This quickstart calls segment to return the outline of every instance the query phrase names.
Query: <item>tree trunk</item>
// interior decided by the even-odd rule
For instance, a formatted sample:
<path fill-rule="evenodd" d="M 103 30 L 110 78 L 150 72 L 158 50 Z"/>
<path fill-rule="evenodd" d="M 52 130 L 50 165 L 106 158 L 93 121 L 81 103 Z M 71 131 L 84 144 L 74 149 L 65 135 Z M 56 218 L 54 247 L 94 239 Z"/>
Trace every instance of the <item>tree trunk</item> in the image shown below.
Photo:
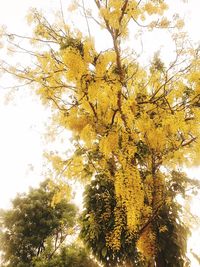
<path fill-rule="evenodd" d="M 166 266 L 163 256 L 160 254 L 159 253 L 156 259 L 156 267 L 165 267 Z"/>
<path fill-rule="evenodd" d="M 154 267 L 155 265 L 154 264 L 154 260 L 150 261 L 149 260 L 148 267 Z"/>
<path fill-rule="evenodd" d="M 131 260 L 127 260 L 129 261 L 126 261 L 126 267 L 134 267 L 134 265 Z"/>

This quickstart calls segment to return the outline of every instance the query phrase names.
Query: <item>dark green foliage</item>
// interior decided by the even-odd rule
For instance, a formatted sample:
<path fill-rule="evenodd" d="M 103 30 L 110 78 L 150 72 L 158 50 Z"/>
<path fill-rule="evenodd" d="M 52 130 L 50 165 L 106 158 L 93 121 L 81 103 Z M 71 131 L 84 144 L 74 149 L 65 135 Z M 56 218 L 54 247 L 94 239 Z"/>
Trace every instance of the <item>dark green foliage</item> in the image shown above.
<path fill-rule="evenodd" d="M 170 207 L 165 205 L 159 212 L 158 215 L 153 223 L 157 238 L 157 245 L 158 251 L 157 256 L 157 260 L 161 264 L 158 266 L 175 267 L 183 267 L 190 266 L 190 262 L 186 255 L 187 251 L 187 239 L 189 232 L 189 230 L 187 226 L 183 224 L 179 218 L 180 216 L 180 206 L 174 202 Z M 167 227 L 167 231 L 161 232 L 159 230 L 162 225 L 164 225 Z"/>
<path fill-rule="evenodd" d="M 73 38 L 72 38 L 68 36 L 69 37 L 64 38 L 66 39 L 63 38 L 63 40 L 60 46 L 60 48 L 61 50 L 69 48 L 74 48 L 78 50 L 83 57 L 83 44 L 80 40 Z"/>
<path fill-rule="evenodd" d="M 70 245 L 68 246 L 62 247 L 60 251 L 53 256 L 52 258 L 48 259 L 48 257 L 46 257 L 45 253 L 39 257 L 34 261 L 35 267 L 98 267 L 99 265 L 93 260 L 89 257 L 87 251 L 83 248 L 78 245 Z"/>
<path fill-rule="evenodd" d="M 122 246 L 120 250 L 115 252 L 106 246 L 106 234 L 110 233 L 114 228 L 115 223 L 114 218 L 114 210 L 116 206 L 116 201 L 114 191 L 114 186 L 113 181 L 109 180 L 105 177 L 98 175 L 91 183 L 87 188 L 85 192 L 84 199 L 85 210 L 82 215 L 81 219 L 82 223 L 81 237 L 89 248 L 91 248 L 95 256 L 99 260 L 107 266 L 118 266 L 118 264 L 126 266 L 127 261 L 131 261 L 135 263 L 135 266 L 139 266 L 138 258 L 138 254 L 135 247 L 135 240 L 132 239 L 128 233 L 125 227 L 122 232 L 121 239 Z M 94 221 L 91 221 L 92 217 L 94 218 Z M 123 223 L 126 227 L 126 222 Z M 124 213 L 125 216 L 125 210 Z"/>
<path fill-rule="evenodd" d="M 114 210 L 116 206 L 116 201 L 113 181 L 99 175 L 91 183 L 85 190 L 84 201 L 85 209 L 82 215 L 82 224 L 81 237 L 89 248 L 91 248 L 93 253 L 101 262 L 105 266 L 132 266 L 145 267 L 150 265 L 142 261 L 136 247 L 136 241 L 128 233 L 126 229 L 126 218 L 124 221 L 124 227 L 121 236 L 121 246 L 120 250 L 116 251 L 111 250 L 106 244 L 106 235 L 113 231 L 115 222 L 114 221 Z M 193 186 L 198 187 L 198 181 L 194 181 L 188 178 L 184 173 L 172 172 L 168 184 L 168 194 L 172 197 L 172 202 L 169 206 L 163 202 L 163 204 L 154 215 L 154 217 L 148 222 L 151 224 L 156 235 L 156 243 L 157 251 L 156 258 L 152 260 L 152 266 L 163 267 L 181 267 L 190 266 L 190 262 L 186 256 L 187 248 L 187 238 L 190 232 L 188 227 L 181 221 L 182 207 L 176 202 L 176 196 L 179 195 L 185 196 L 185 191 Z M 162 231 L 162 226 L 166 226 L 167 231 Z M 138 230 L 138 236 L 143 229 Z M 176 192 L 174 187 L 177 183 Z M 125 210 L 124 212 L 124 218 L 125 218 Z"/>
<path fill-rule="evenodd" d="M 76 209 L 74 205 L 69 203 L 65 199 L 61 201 L 53 207 L 51 206 L 52 199 L 58 188 L 54 187 L 50 189 L 48 185 L 48 181 L 44 181 L 38 189 L 31 189 L 29 193 L 19 195 L 12 201 L 12 209 L 1 212 L 1 219 L 0 248 L 2 251 L 2 255 L 5 265 L 11 267 L 15 266 L 20 267 L 28 267 L 32 266 L 32 259 L 40 254 L 46 248 L 46 240 L 49 236 L 59 239 L 59 242 L 64 242 L 63 238 L 66 237 L 67 230 L 75 225 Z"/>

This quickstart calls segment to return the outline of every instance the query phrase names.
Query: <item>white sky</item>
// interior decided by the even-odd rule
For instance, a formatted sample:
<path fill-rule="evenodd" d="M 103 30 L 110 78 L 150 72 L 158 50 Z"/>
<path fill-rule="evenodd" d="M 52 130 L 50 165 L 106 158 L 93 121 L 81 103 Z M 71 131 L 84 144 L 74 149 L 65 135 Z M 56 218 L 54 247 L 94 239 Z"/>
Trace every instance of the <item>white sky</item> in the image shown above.
<path fill-rule="evenodd" d="M 48 117 L 47 113 L 40 104 L 37 98 L 29 95 L 28 92 L 20 91 L 19 93 L 12 103 L 4 106 L 6 94 L 8 90 L 2 89 L 1 87 L 10 83 L 10 81 L 3 79 L 5 80 L 0 80 L 0 122 L 1 127 L 0 134 L 0 208 L 8 207 L 10 198 L 14 198 L 17 192 L 23 192 L 30 186 L 36 186 L 41 179 L 42 163 L 42 155 L 44 148 L 44 143 L 42 142 L 41 133 L 43 131 L 45 119 Z M 40 7 L 47 5 L 47 1 L 41 1 L 21 0 L 17 1 L 9 0 L 0 0 L 0 25 L 5 24 L 11 32 L 15 32 L 24 31 L 28 32 L 28 28 L 25 27 L 25 16 L 29 7 L 34 5 Z M 33 165 L 34 171 L 30 172 L 30 170 Z"/>
<path fill-rule="evenodd" d="M 5 80 L 0 80 L 0 204 L 0 208 L 4 208 L 9 206 L 9 200 L 15 196 L 17 192 L 24 192 L 30 185 L 35 187 L 43 178 L 41 174 L 43 165 L 42 153 L 45 148 L 45 143 L 42 138 L 42 134 L 44 131 L 44 124 L 48 116 L 48 111 L 42 106 L 37 98 L 29 95 L 26 91 L 21 91 L 15 99 L 13 103 L 4 106 L 4 98 L 6 91 L 1 88 Z M 59 8 L 59 0 L 0 0 L 0 25 L 6 24 L 11 32 L 30 33 L 30 29 L 26 26 L 25 18 L 27 11 L 30 7 L 37 7 L 44 10 L 54 11 Z M 191 38 L 195 41 L 199 41 L 199 37 L 200 17 L 199 13 L 200 7 L 200 0 L 189 0 L 187 5 L 180 10 L 180 6 L 177 0 L 169 0 L 176 10 L 185 16 L 186 26 Z M 153 38 L 147 36 L 147 39 L 144 39 L 144 50 L 153 51 L 155 46 L 160 47 L 163 41 L 161 37 Z M 193 169 L 190 173 L 191 176 L 198 178 L 199 169 Z M 62 0 L 64 8 L 70 0 Z M 33 171 L 29 171 L 30 167 L 33 166 Z M 196 263 L 194 263 L 193 267 L 197 267 Z M 148 56 L 148 51 L 146 55 Z M 197 241 L 195 241 L 197 246 Z"/>

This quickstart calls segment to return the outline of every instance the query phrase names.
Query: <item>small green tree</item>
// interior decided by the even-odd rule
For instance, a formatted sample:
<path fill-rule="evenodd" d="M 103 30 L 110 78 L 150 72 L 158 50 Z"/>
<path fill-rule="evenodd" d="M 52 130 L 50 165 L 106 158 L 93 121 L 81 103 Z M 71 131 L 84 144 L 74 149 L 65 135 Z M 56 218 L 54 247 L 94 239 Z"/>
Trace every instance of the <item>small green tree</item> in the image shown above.
<path fill-rule="evenodd" d="M 20 267 L 28 267 L 33 266 L 32 259 L 39 256 L 45 249 L 47 245 L 47 239 L 50 238 L 54 248 L 50 255 L 51 257 L 66 239 L 68 235 L 72 235 L 76 219 L 76 214 L 77 210 L 74 204 L 70 204 L 67 199 L 63 199 L 53 205 L 52 204 L 52 200 L 58 191 L 58 187 L 54 184 L 49 187 L 49 181 L 47 180 L 42 183 L 38 189 L 31 189 L 28 194 L 19 194 L 12 202 L 12 209 L 1 212 L 1 216 L 0 220 L 1 224 L 0 241 L 0 248 L 2 251 L 3 264 L 4 263 L 6 267 L 11 267 L 15 266 Z"/>
<path fill-rule="evenodd" d="M 49 250 L 43 252 L 40 257 L 36 257 L 34 261 L 34 266 L 37 267 L 88 267 L 98 267 L 99 265 L 94 260 L 90 258 L 88 253 L 87 252 L 82 246 L 75 244 L 71 244 L 73 245 L 63 246 L 59 252 L 54 254 L 53 257 L 49 258 L 48 256 L 48 252 L 53 250 L 52 246 L 49 247 Z"/>

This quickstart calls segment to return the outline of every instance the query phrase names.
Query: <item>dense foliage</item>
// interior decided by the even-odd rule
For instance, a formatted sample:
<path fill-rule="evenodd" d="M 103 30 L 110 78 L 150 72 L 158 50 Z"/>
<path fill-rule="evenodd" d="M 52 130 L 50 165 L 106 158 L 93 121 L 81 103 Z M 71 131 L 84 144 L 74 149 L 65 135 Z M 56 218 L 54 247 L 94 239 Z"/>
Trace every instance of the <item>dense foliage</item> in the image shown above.
<path fill-rule="evenodd" d="M 184 22 L 176 15 L 168 18 L 168 1 L 156 0 L 137 1 L 133 0 L 93 0 L 89 10 L 77 0 L 71 8 L 79 7 L 83 11 L 88 27 L 90 19 L 95 22 L 98 30 L 103 28 L 106 38 L 112 39 L 112 46 L 101 52 L 96 47 L 95 39 L 88 28 L 88 36 L 64 22 L 64 18 L 52 25 L 48 21 L 40 12 L 33 10 L 28 20 L 34 27 L 33 37 L 24 38 L 32 40 L 32 50 L 23 49 L 19 44 L 18 35 L 4 34 L 15 47 L 31 54 L 34 65 L 12 67 L 2 61 L 2 69 L 31 84 L 44 103 L 52 109 L 52 127 L 70 130 L 73 134 L 72 141 L 75 153 L 52 154 L 48 156 L 57 175 L 83 182 L 91 181 L 85 196 L 85 210 L 82 217 L 83 223 L 82 236 L 97 257 L 107 265 L 118 264 L 145 266 L 186 266 L 188 262 L 186 255 L 187 226 L 182 222 L 183 210 L 177 200 L 178 195 L 184 197 L 194 187 L 198 187 L 198 183 L 187 178 L 181 170 L 184 164 L 194 165 L 199 161 L 200 149 L 200 79 L 199 50 L 194 48 L 181 30 Z M 137 27 L 151 31 L 158 29 L 169 29 L 172 33 L 171 41 L 174 47 L 172 60 L 164 63 L 157 53 L 146 67 L 127 48 L 129 32 Z"/>
<path fill-rule="evenodd" d="M 98 267 L 99 265 L 92 259 L 90 257 L 88 253 L 84 248 L 79 245 L 75 244 L 72 245 L 64 246 L 63 246 L 58 253 L 56 253 L 50 258 L 48 257 L 49 251 L 47 250 L 34 260 L 34 266 L 37 267 Z M 50 248 L 51 252 L 52 248 Z"/>
<path fill-rule="evenodd" d="M 41 186 L 37 189 L 31 189 L 29 193 L 18 195 L 12 202 L 12 208 L 9 210 L 2 211 L 0 221 L 1 225 L 0 240 L 0 250 L 1 248 L 4 266 L 13 267 L 13 266 L 22 267 L 28 267 L 33 266 L 32 261 L 34 257 L 38 257 L 46 248 L 47 244 L 47 239 L 51 238 L 51 243 L 54 249 L 48 257 L 52 256 L 65 240 L 69 236 L 75 231 L 73 229 L 76 222 L 76 208 L 74 204 L 70 204 L 66 199 L 62 199 L 59 203 L 52 205 L 53 197 L 59 189 L 54 186 L 50 188 L 47 180 L 41 184 Z"/>
<path fill-rule="evenodd" d="M 150 226 L 156 235 L 157 262 L 158 266 L 189 266 L 189 260 L 186 256 L 187 248 L 187 237 L 189 230 L 187 226 L 183 224 L 179 217 L 181 213 L 181 207 L 175 200 L 174 188 L 169 188 L 168 192 L 172 197 L 173 200 L 170 206 L 168 205 L 162 205 L 155 216 L 143 226 L 137 236 L 130 235 L 127 225 L 127 221 L 125 211 L 122 207 L 117 206 L 117 203 L 114 188 L 114 182 L 106 177 L 97 176 L 95 180 L 86 188 L 84 200 L 85 206 L 85 210 L 82 215 L 82 225 L 81 236 L 85 241 L 87 246 L 92 248 L 95 255 L 100 261 L 105 263 L 109 266 L 138 266 L 146 266 L 145 262 L 140 258 L 137 247 L 142 244 L 141 250 L 144 255 L 148 255 L 152 253 L 152 242 L 150 232 Z M 109 235 L 115 233 L 116 229 L 116 225 L 113 214 L 116 216 L 118 209 L 120 213 L 121 227 L 120 241 L 121 247 L 113 252 L 111 248 L 106 245 L 107 244 L 106 240 Z M 178 187 L 176 193 L 185 194 L 185 186 L 181 186 L 181 182 L 177 185 Z M 137 237 L 144 231 L 145 235 L 141 234 L 143 243 L 137 244 Z M 186 176 L 182 173 L 172 173 L 181 181 L 180 176 Z M 187 181 L 188 177 L 182 177 L 183 181 Z"/>

